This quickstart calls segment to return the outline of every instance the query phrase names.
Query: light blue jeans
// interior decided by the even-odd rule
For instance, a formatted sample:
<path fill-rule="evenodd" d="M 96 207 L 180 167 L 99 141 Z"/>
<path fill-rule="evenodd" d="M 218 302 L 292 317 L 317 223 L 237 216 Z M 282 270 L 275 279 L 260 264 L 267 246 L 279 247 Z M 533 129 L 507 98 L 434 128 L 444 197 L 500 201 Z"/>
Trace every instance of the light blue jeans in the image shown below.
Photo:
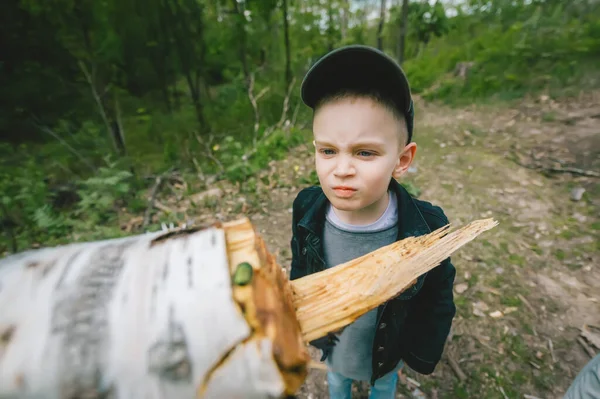
<path fill-rule="evenodd" d="M 398 367 L 382 377 L 376 380 L 374 386 L 370 386 L 370 392 L 369 399 L 394 399 L 396 393 L 398 377 L 397 371 L 402 367 L 403 364 L 401 360 Z M 351 399 L 351 388 L 353 380 L 333 371 L 329 370 L 327 374 L 327 378 L 329 389 L 330 399 Z"/>

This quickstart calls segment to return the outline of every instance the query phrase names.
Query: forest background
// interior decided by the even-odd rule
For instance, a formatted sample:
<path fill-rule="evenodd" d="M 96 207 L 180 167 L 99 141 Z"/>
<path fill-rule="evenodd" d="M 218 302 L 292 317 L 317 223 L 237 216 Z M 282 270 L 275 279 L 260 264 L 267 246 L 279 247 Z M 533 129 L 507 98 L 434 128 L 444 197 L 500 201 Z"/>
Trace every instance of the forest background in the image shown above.
<path fill-rule="evenodd" d="M 455 290 L 456 316 L 443 358 L 432 376 L 421 376 L 407 369 L 399 385 L 398 397 L 429 398 L 560 398 L 582 367 L 600 350 L 600 125 L 600 1 L 594 0 L 112 0 L 4 0 L 0 14 L 0 256 L 46 246 L 132 235 L 164 228 L 249 217 L 283 267 L 290 267 L 291 204 L 299 189 L 319 182 L 313 170 L 309 109 L 300 102 L 299 89 L 303 75 L 320 56 L 343 44 L 364 44 L 380 48 L 399 61 L 409 78 L 416 103 L 415 141 L 420 145 L 415 163 L 401 183 L 415 196 L 441 205 L 455 226 L 483 217 L 496 217 L 501 225 L 457 254 Z M 310 399 L 328 396 L 324 372 L 312 369 L 298 397 Z M 354 386 L 355 397 L 366 397 L 367 385 Z"/>

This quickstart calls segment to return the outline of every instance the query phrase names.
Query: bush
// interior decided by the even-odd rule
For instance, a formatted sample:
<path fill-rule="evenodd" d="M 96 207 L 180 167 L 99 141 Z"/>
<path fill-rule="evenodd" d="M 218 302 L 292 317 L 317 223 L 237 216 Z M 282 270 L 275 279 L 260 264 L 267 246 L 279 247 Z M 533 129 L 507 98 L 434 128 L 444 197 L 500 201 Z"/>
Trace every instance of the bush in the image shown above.
<path fill-rule="evenodd" d="M 217 157 L 224 165 L 229 165 L 225 171 L 225 178 L 233 182 L 242 182 L 251 176 L 255 174 L 258 170 L 266 168 L 271 160 L 278 160 L 284 158 L 288 153 L 290 149 L 306 141 L 307 133 L 308 132 L 291 127 L 288 131 L 280 129 L 276 129 L 262 140 L 258 140 L 256 146 L 249 145 L 245 146 L 239 141 L 230 136 L 225 138 L 222 145 L 220 145 Z"/>

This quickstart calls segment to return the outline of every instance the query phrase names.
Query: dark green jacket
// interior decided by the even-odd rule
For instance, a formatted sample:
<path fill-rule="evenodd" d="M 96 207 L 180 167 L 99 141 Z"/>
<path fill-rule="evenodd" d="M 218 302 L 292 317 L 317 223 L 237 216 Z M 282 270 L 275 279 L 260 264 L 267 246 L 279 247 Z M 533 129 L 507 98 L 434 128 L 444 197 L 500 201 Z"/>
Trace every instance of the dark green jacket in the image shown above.
<path fill-rule="evenodd" d="M 375 339 L 373 343 L 372 374 L 371 383 L 391 371 L 401 359 L 414 370 L 423 374 L 431 374 L 440 360 L 456 309 L 453 300 L 453 285 L 456 272 L 449 257 L 438 266 L 419 278 L 415 285 L 397 297 L 379 306 L 378 311 Z M 293 280 L 325 269 L 324 254 L 322 244 L 327 199 L 320 187 L 310 187 L 300 191 L 293 204 L 293 218 L 291 246 L 292 258 L 290 278 Z M 392 179 L 389 187 L 395 191 L 398 201 L 398 240 L 413 236 L 421 236 L 449 223 L 442 209 L 427 202 L 415 199 L 396 180 Z"/>

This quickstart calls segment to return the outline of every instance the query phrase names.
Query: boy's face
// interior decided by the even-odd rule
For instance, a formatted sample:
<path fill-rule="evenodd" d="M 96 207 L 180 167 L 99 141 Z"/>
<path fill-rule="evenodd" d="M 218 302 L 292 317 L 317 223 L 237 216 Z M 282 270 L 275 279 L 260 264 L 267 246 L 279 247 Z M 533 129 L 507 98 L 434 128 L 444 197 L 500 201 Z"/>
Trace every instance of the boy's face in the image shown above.
<path fill-rule="evenodd" d="M 405 146 L 405 132 L 401 122 L 396 119 L 390 110 L 368 98 L 345 98 L 323 105 L 315 114 L 313 124 L 316 170 L 320 183 L 325 194 L 339 214 L 344 214 L 346 221 L 362 223 L 370 223 L 377 220 L 387 205 L 387 190 L 392 176 L 397 178 L 405 173 L 413 159 L 416 149 L 414 142 Z"/>

